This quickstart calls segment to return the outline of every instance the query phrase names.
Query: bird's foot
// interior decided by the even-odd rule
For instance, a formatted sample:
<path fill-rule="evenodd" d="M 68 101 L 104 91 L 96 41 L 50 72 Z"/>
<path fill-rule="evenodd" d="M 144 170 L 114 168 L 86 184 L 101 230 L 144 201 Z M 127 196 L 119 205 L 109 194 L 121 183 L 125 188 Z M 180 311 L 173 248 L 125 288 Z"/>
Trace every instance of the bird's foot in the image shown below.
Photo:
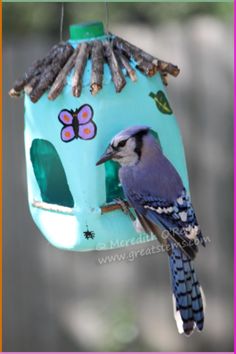
<path fill-rule="evenodd" d="M 128 204 L 125 202 L 126 201 L 120 198 L 116 198 L 114 201 L 118 204 L 119 204 L 121 209 L 124 213 L 124 214 L 128 215 L 129 213 L 129 209 Z"/>
<path fill-rule="evenodd" d="M 132 221 L 135 221 L 135 217 L 134 216 L 130 210 L 128 203 L 124 200 L 120 198 L 116 198 L 114 201 L 118 204 L 119 204 L 121 209 L 124 213 L 125 215 L 129 216 Z"/>

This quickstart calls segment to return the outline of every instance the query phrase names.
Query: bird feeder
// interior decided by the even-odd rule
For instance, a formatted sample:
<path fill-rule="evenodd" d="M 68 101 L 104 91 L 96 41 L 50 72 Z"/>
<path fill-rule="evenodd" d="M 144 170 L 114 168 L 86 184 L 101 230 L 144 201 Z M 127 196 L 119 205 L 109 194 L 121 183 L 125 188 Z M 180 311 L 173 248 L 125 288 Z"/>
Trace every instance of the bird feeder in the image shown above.
<path fill-rule="evenodd" d="M 10 96 L 19 97 L 24 94 L 25 110 L 25 148 L 29 209 L 35 224 L 50 243 L 62 249 L 81 251 L 112 249 L 149 240 L 150 236 L 137 234 L 129 218 L 122 211 L 115 199 L 124 197 L 118 178 L 118 165 L 114 162 L 108 162 L 103 166 L 96 167 L 96 162 L 114 135 L 131 125 L 148 125 L 159 142 L 164 153 L 178 171 L 187 190 L 188 180 L 183 145 L 178 125 L 165 90 L 167 83 L 168 75 L 177 76 L 179 72 L 178 67 L 154 57 L 114 34 L 105 34 L 102 23 L 96 22 L 70 26 L 70 39 L 53 46 L 46 56 L 34 62 L 21 79 L 17 80 L 10 92 Z"/>

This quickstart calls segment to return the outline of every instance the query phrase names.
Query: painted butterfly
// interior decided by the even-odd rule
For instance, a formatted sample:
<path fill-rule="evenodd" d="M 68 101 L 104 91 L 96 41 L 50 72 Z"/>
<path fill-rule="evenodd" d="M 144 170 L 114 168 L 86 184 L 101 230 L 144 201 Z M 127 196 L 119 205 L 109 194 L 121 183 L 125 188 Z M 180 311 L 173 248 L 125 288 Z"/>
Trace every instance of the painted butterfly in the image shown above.
<path fill-rule="evenodd" d="M 80 108 L 75 110 L 76 111 L 70 110 L 70 111 L 65 109 L 60 112 L 58 118 L 59 120 L 64 126 L 61 131 L 61 138 L 63 142 L 69 142 L 75 139 L 79 138 L 84 140 L 88 140 L 93 139 L 96 135 L 97 128 L 95 123 L 92 121 L 93 115 L 93 110 L 91 106 L 87 104 L 83 104 Z"/>

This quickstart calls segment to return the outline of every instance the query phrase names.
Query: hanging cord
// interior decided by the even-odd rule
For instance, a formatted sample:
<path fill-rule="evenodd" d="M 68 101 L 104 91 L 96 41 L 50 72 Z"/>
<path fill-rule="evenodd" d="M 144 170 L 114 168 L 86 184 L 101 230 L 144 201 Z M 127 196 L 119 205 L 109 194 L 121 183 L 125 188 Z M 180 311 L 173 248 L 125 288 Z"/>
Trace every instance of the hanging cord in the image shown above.
<path fill-rule="evenodd" d="M 62 2 L 61 5 L 61 10 L 60 25 L 60 41 L 63 41 L 63 31 L 64 15 L 64 2 Z"/>
<path fill-rule="evenodd" d="M 109 33 L 109 21 L 110 17 L 109 10 L 109 5 L 107 1 L 106 0 L 104 4 L 105 8 L 105 32 L 108 38 L 108 40 L 111 40 L 111 37 Z"/>

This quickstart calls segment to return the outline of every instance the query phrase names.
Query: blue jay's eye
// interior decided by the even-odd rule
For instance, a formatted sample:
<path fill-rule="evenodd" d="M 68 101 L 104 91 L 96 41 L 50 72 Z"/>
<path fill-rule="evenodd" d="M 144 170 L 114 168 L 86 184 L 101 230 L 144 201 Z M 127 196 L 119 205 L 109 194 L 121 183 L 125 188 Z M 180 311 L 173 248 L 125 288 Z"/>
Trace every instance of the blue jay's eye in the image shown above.
<path fill-rule="evenodd" d="M 117 146 L 118 147 L 124 147 L 127 141 L 128 140 L 122 140 L 124 141 L 120 141 Z"/>

